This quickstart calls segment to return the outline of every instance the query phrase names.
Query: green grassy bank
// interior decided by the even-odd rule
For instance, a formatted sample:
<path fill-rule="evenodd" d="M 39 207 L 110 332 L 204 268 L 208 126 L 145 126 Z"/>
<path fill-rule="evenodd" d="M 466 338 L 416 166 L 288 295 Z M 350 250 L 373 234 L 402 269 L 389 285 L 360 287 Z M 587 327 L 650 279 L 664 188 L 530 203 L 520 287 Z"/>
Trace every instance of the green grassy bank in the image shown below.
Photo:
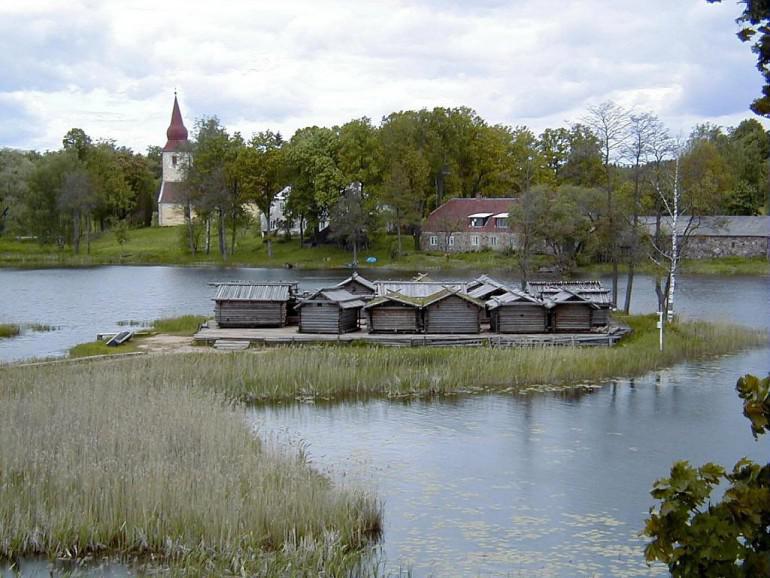
<path fill-rule="evenodd" d="M 352 259 L 351 253 L 334 246 L 325 246 L 300 248 L 297 240 L 277 240 L 273 242 L 273 256 L 268 258 L 266 246 L 253 230 L 243 230 L 238 238 L 236 253 L 225 260 L 218 256 L 214 246 L 209 255 L 202 253 L 192 257 L 183 245 L 181 227 L 131 229 L 127 242 L 120 245 L 109 231 L 95 238 L 88 254 L 83 243 L 80 255 L 74 255 L 70 248 L 61 249 L 52 245 L 41 245 L 33 241 L 21 241 L 0 237 L 0 267 L 25 267 L 82 266 L 108 264 L 220 265 L 273 267 L 283 267 L 289 264 L 295 268 L 344 268 Z M 473 253 L 447 254 L 414 251 L 411 236 L 403 239 L 404 255 L 397 259 L 390 256 L 396 242 L 394 236 L 380 235 L 373 238 L 369 248 L 361 250 L 359 258 L 362 264 L 368 256 L 376 257 L 377 262 L 370 266 L 412 271 L 444 269 L 467 270 L 499 270 L 518 271 L 518 263 L 515 257 L 488 250 Z M 683 262 L 684 272 L 711 274 L 770 274 L 770 263 L 765 259 L 730 258 Z M 606 264 L 581 266 L 577 272 L 594 273 L 605 273 L 610 270 Z M 638 269 L 642 272 L 652 272 L 652 264 L 642 263 Z M 544 258 L 542 265 L 549 265 Z"/>
<path fill-rule="evenodd" d="M 189 382 L 165 374 L 161 363 L 153 379 L 111 361 L 64 366 L 10 367 L 0 371 L 0 560 L 32 556 L 86 559 L 114 558 L 151 571 L 169 567 L 174 575 L 274 575 L 299 576 L 344 575 L 358 562 L 359 552 L 380 529 L 382 508 L 371 495 L 335 488 L 307 465 L 302 455 L 289 457 L 261 444 L 246 424 L 243 409 L 209 388 L 189 388 Z"/>
<path fill-rule="evenodd" d="M 475 347 L 463 348 L 404 348 L 340 346 L 285 347 L 230 354 L 210 352 L 204 349 L 199 353 L 115 361 L 115 370 L 131 374 L 141 381 L 160 387 L 168 381 L 223 393 L 232 398 L 250 402 L 267 402 L 354 397 L 411 397 L 495 391 L 515 391 L 535 386 L 562 387 L 578 384 L 595 384 L 612 377 L 632 377 L 677 363 L 769 344 L 767 332 L 736 326 L 698 322 L 684 322 L 667 325 L 664 353 L 659 352 L 655 315 L 622 317 L 635 331 L 614 348 L 549 347 L 497 349 Z"/>
<path fill-rule="evenodd" d="M 195 334 L 202 323 L 208 317 L 195 315 L 185 315 L 179 317 L 158 319 L 153 322 L 150 328 L 150 334 L 162 333 L 166 335 L 183 336 L 191 336 Z M 78 344 L 69 349 L 68 355 L 72 358 L 86 357 L 100 355 L 109 355 L 130 353 L 138 351 L 137 342 L 143 338 L 136 335 L 132 340 L 125 343 L 118 347 L 108 347 L 106 341 L 95 341 Z M 142 325 L 142 322 L 127 322 L 127 325 Z"/>

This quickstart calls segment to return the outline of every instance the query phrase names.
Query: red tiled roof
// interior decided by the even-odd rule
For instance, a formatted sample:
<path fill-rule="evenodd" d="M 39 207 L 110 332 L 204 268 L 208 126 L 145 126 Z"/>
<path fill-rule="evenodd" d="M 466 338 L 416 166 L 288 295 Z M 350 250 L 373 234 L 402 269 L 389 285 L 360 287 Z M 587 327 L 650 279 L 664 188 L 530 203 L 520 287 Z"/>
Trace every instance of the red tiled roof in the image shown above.
<path fill-rule="evenodd" d="M 186 195 L 183 187 L 183 183 L 177 182 L 166 181 L 161 184 L 161 186 L 158 198 L 158 203 L 184 204 Z"/>
<path fill-rule="evenodd" d="M 175 93 L 170 125 L 167 130 L 167 142 L 162 151 L 172 151 L 177 149 L 182 144 L 187 142 L 188 136 L 188 132 L 183 122 L 177 98 Z"/>
<path fill-rule="evenodd" d="M 508 213 L 511 207 L 518 199 L 507 197 L 505 198 L 459 198 L 451 199 L 436 209 L 429 215 L 423 231 L 430 232 L 466 231 L 471 232 L 491 232 L 502 231 L 495 227 L 494 215 L 502 213 Z M 482 227 L 470 227 L 469 215 L 487 213 L 492 215 L 486 220 L 486 224 Z"/>

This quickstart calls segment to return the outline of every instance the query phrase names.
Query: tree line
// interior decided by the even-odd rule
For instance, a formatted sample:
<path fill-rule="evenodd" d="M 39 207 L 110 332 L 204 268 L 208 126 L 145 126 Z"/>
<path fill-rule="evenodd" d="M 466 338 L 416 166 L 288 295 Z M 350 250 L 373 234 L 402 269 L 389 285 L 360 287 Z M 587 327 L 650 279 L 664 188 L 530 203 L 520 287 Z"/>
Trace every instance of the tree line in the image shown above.
<path fill-rule="evenodd" d="M 317 236 L 320 224 L 329 221 L 336 241 L 355 249 L 375 232 L 386 228 L 395 234 L 394 257 L 404 252 L 403 239 L 412 237 L 418 249 L 422 224 L 429 213 L 450 198 L 476 196 L 522 198 L 510 222 L 522 236 L 521 261 L 525 269 L 530 261 L 528 249 L 546 245 L 565 269 L 581 257 L 633 264 L 638 252 L 635 232 L 639 215 L 666 212 L 661 191 L 671 188 L 671 169 L 676 158 L 684 207 L 697 214 L 766 214 L 770 138 L 760 123 L 753 119 L 725 129 L 709 124 L 698 125 L 682 143 L 671 138 L 662 122 L 652 114 L 626 110 L 609 102 L 590 108 L 580 120 L 566 127 L 550 128 L 537 135 L 527 127 L 491 124 L 467 107 L 393 112 L 376 124 L 367 118 L 354 119 L 340 126 L 301 128 L 288 141 L 278 132 L 264 131 L 247 138 L 228 130 L 215 116 L 197 120 L 190 143 L 191 161 L 185 169 L 184 187 L 186 204 L 192 208 L 186 234 L 189 251 L 210 251 L 212 230 L 223 257 L 236 251 L 239 230 L 250 225 L 249 205 L 257 206 L 269 221 L 272 201 L 285 186 L 291 185 L 284 216 L 303 225 L 300 241 Z M 93 141 L 79 128 L 65 134 L 61 149 L 44 153 L 0 150 L 0 225 L 8 234 L 37 237 L 41 242 L 68 245 L 75 251 L 96 232 L 151 224 L 161 175 L 160 148 L 152 147 L 143 155 L 109 141 Z"/>

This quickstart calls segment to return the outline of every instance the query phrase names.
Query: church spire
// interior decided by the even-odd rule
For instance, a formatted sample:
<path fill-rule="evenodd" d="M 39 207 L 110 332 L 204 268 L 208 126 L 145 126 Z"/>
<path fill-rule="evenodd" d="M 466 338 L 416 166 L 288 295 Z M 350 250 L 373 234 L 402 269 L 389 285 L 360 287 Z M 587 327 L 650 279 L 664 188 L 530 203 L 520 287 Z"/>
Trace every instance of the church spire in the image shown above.
<path fill-rule="evenodd" d="M 167 131 L 167 138 L 168 140 L 163 150 L 168 151 L 175 150 L 181 144 L 187 142 L 188 136 L 188 132 L 183 122 L 182 117 L 177 98 L 176 92 L 175 90 L 171 121 Z"/>

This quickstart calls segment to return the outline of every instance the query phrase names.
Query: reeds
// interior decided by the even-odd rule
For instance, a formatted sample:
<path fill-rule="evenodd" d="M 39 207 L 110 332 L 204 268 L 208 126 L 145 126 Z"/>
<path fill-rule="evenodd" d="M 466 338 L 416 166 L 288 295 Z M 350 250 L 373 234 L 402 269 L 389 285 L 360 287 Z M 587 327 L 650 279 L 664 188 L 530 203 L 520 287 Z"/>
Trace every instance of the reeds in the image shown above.
<path fill-rule="evenodd" d="M 7 338 L 14 337 L 20 334 L 21 329 L 19 325 L 15 324 L 0 324 L 0 338 Z"/>
<path fill-rule="evenodd" d="M 295 568 L 297 575 L 312 575 L 354 563 L 355 554 L 381 526 L 381 506 L 369 495 L 333 489 L 327 480 L 309 468 L 301 456 L 290 458 L 262 446 L 247 426 L 242 410 L 211 389 L 191 388 L 161 363 L 153 368 L 153 380 L 146 373 L 134 374 L 129 367 L 112 362 L 0 369 L 0 558 L 37 555 L 62 557 L 107 556 L 125 559 L 148 559 L 205 574 L 258 574 Z"/>
<path fill-rule="evenodd" d="M 191 336 L 197 332 L 201 324 L 208 319 L 206 316 L 192 315 L 185 315 L 180 317 L 159 319 L 154 321 L 152 325 L 154 331 L 161 333 L 173 335 L 187 335 Z"/>
<path fill-rule="evenodd" d="M 217 390 L 240 400 L 259 402 L 377 396 L 384 397 L 403 397 L 504 390 L 544 384 L 551 385 L 595 384 L 610 378 L 624 376 L 632 377 L 682 361 L 733 352 L 744 348 L 769 344 L 767 332 L 735 326 L 697 322 L 678 323 L 667 326 L 665 352 L 659 352 L 654 315 L 627 318 L 635 332 L 618 346 L 611 348 L 544 347 L 497 349 L 480 347 L 460 348 L 398 348 L 329 346 L 299 347 L 295 346 L 234 354 L 200 353 L 121 361 L 120 371 L 130 372 L 143 381 L 159 385 L 168 382 Z"/>

